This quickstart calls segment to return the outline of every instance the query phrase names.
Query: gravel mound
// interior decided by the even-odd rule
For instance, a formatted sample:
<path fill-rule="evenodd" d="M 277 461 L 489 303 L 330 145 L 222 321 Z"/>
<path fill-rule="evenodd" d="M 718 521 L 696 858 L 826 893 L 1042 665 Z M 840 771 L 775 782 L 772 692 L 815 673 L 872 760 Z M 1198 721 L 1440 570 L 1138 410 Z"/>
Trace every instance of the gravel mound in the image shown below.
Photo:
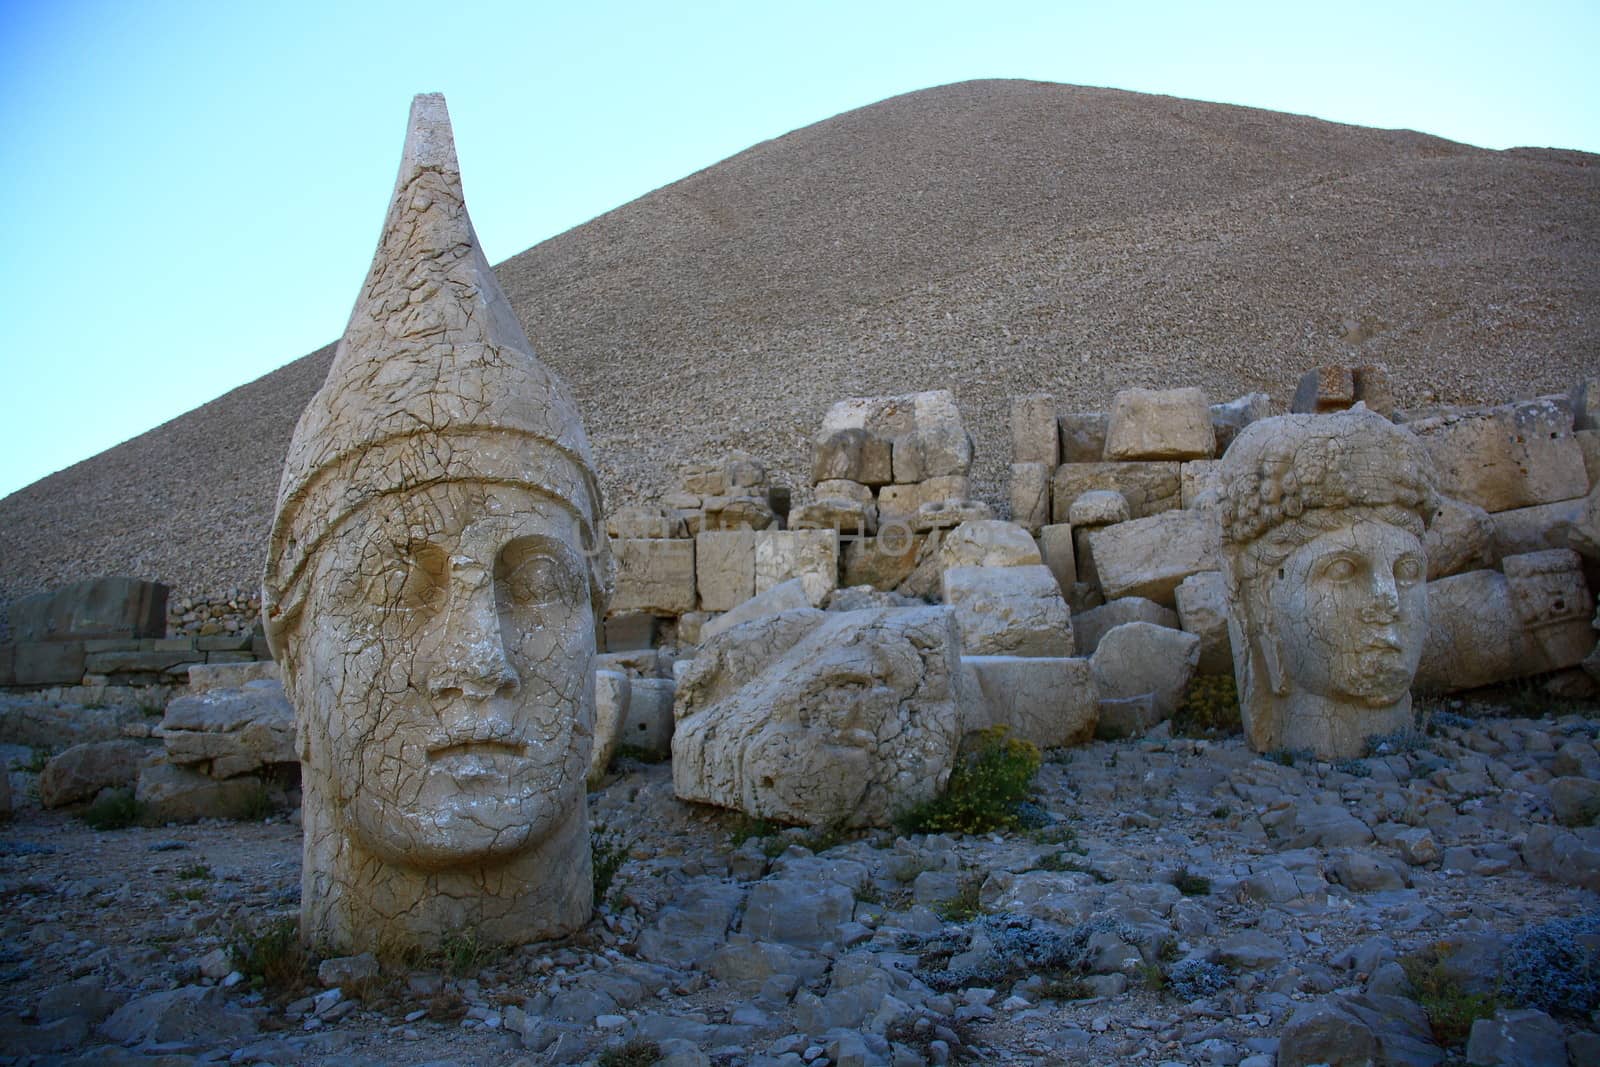
<path fill-rule="evenodd" d="M 1330 361 L 1388 364 L 1400 402 L 1489 402 L 1566 389 L 1600 362 L 1600 174 L 1595 155 L 1544 149 L 1482 150 L 1407 131 L 1372 130 L 1273 112 L 1109 90 L 1020 81 L 972 81 L 899 96 L 767 141 L 530 249 L 496 268 L 538 351 L 573 387 L 592 437 L 609 505 L 645 500 L 672 486 L 682 464 L 737 446 L 765 458 L 778 480 L 803 485 L 810 438 L 829 402 L 848 396 L 951 387 L 978 442 L 975 491 L 995 505 L 1003 502 L 1009 396 L 1048 390 L 1066 407 L 1101 409 L 1124 386 L 1202 385 L 1215 401 L 1260 388 L 1284 405 L 1304 370 Z M 62 582 L 111 573 L 162 579 L 186 596 L 257 584 L 281 463 L 296 416 L 326 374 L 331 346 L 0 501 L 0 602 Z"/>

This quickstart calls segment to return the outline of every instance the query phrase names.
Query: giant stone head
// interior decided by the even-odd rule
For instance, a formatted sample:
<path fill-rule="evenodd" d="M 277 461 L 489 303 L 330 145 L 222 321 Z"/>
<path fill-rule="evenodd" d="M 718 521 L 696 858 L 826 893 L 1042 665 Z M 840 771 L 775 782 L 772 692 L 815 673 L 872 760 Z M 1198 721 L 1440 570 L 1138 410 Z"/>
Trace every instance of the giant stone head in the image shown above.
<path fill-rule="evenodd" d="M 1295 415 L 1259 420 L 1239 435 L 1222 461 L 1220 512 L 1230 630 L 1247 739 L 1255 750 L 1304 749 L 1324 758 L 1360 757 L 1367 737 L 1409 730 L 1412 725 L 1410 688 L 1427 636 L 1427 564 L 1421 540 L 1435 501 L 1427 459 L 1413 435 L 1363 407 L 1328 415 Z"/>
<path fill-rule="evenodd" d="M 584 787 L 593 729 L 592 658 L 602 585 L 599 501 L 588 446 L 575 406 L 559 381 L 538 361 L 484 256 L 467 215 L 444 98 L 425 94 L 414 101 L 405 151 L 378 251 L 324 385 L 302 415 L 289 447 L 271 536 L 263 600 L 268 633 L 298 715 L 304 791 L 303 936 L 337 949 L 427 947 L 459 929 L 493 940 L 516 941 L 567 933 L 587 920 L 591 899 Z"/>

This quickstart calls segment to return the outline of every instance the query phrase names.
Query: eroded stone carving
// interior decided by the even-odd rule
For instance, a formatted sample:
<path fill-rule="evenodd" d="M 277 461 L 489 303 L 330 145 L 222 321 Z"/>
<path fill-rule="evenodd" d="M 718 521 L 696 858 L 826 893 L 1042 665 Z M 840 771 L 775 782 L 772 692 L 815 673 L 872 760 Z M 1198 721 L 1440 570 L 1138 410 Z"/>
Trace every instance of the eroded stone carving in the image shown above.
<path fill-rule="evenodd" d="M 515 942 L 567 933 L 588 920 L 592 897 L 584 789 L 593 731 L 595 622 L 603 598 L 604 540 L 589 448 L 575 406 L 561 383 L 537 360 L 476 239 L 466 208 L 444 99 L 424 94 L 413 102 L 403 159 L 378 249 L 325 383 L 298 421 L 281 480 L 262 598 L 268 633 L 298 715 L 304 794 L 303 937 L 341 951 L 435 946 L 446 933 L 466 929 L 489 941 Z"/>
<path fill-rule="evenodd" d="M 1426 454 L 1412 435 L 1359 406 L 1328 415 L 1291 415 L 1254 422 L 1241 433 L 1223 461 L 1220 510 L 1230 637 L 1247 739 L 1255 750 L 1307 749 L 1324 758 L 1360 757 L 1366 737 L 1412 728 L 1410 688 L 1427 635 L 1427 561 L 1421 538 L 1436 503 Z"/>
<path fill-rule="evenodd" d="M 803 607 L 751 620 L 705 642 L 678 686 L 672 747 L 674 787 L 678 797 L 739 809 L 750 815 L 812 825 L 887 826 L 903 808 L 931 798 L 948 779 L 963 729 L 957 694 L 960 667 L 955 629 L 949 609 L 937 607 L 826 612 Z"/>

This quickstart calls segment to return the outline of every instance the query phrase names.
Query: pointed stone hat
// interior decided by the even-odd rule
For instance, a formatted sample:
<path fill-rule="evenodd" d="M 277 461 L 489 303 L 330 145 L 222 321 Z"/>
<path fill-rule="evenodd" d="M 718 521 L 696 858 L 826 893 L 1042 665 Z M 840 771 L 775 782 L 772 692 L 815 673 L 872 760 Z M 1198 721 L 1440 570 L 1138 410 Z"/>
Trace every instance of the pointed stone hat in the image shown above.
<path fill-rule="evenodd" d="M 324 384 L 300 417 L 290 443 L 279 489 L 264 578 L 263 609 L 271 644 L 304 599 L 306 571 L 323 542 L 349 514 L 437 483 L 465 481 L 518 486 L 566 507 L 579 519 L 597 604 L 602 592 L 605 541 L 600 523 L 601 502 L 589 446 L 575 405 L 563 383 L 539 361 L 485 256 L 466 210 L 451 129 L 443 95 L 423 93 L 413 100 L 401 166 L 377 250 Z"/>

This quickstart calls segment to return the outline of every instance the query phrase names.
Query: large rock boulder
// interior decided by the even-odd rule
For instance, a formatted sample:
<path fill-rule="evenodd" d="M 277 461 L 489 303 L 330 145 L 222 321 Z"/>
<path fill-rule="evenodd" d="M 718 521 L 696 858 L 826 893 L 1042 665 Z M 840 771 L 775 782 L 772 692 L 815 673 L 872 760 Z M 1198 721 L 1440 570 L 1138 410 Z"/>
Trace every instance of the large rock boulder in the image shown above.
<path fill-rule="evenodd" d="M 297 763 L 298 757 L 295 746 L 295 714 L 284 693 L 280 682 L 263 679 L 235 688 L 212 689 L 197 695 L 178 697 L 169 703 L 161 725 L 168 758 L 174 764 L 197 767 L 217 779 L 250 773 L 271 765 Z"/>
<path fill-rule="evenodd" d="M 1043 564 L 1005 567 L 954 567 L 943 575 L 943 599 L 953 609 L 965 655 L 999 655 L 1065 657 L 1074 653 L 1070 613 L 1053 573 Z"/>
<path fill-rule="evenodd" d="M 1117 392 L 1110 411 L 1104 457 L 1108 460 L 1160 460 L 1209 458 L 1215 454 L 1216 436 L 1212 426 L 1210 408 L 1204 393 L 1199 388 L 1188 387 L 1168 390 L 1131 389 Z"/>
<path fill-rule="evenodd" d="M 940 562 L 945 569 L 957 567 L 1004 567 L 1033 565 L 1043 562 L 1038 546 L 1028 531 L 1018 524 L 1001 520 L 979 520 L 960 524 L 943 537 L 940 547 Z"/>
<path fill-rule="evenodd" d="M 947 780 L 963 730 L 955 680 L 959 665 L 954 622 L 948 608 L 929 607 L 825 613 L 804 608 L 750 621 L 706 642 L 679 681 L 672 746 L 674 786 L 679 797 L 741 810 L 750 815 L 806 824 L 889 825 L 899 810 L 932 797 Z"/>
<path fill-rule="evenodd" d="M 1074 746 L 1092 741 L 1099 715 L 1098 694 L 1088 658 L 991 656 L 967 656 L 962 658 L 965 731 L 970 732 L 998 726 L 1006 727 L 1010 735 L 1044 749 Z"/>
<path fill-rule="evenodd" d="M 1168 718 L 1175 711 L 1186 687 L 1196 671 L 1200 654 L 1200 639 L 1193 634 L 1144 622 L 1129 622 L 1112 629 L 1102 638 L 1091 659 L 1093 674 L 1102 700 L 1123 700 L 1149 695 L 1158 719 Z"/>
<path fill-rule="evenodd" d="M 48 809 L 82 801 L 91 800 L 104 788 L 131 788 L 138 779 L 141 767 L 152 752 L 152 748 L 135 740 L 121 739 L 75 745 L 49 760 L 40 774 L 38 784 L 40 803 Z"/>
<path fill-rule="evenodd" d="M 1206 512 L 1175 510 L 1112 525 L 1087 534 L 1101 586 L 1108 600 L 1137 595 L 1174 608 L 1176 587 L 1188 576 L 1219 567 L 1214 521 Z"/>

